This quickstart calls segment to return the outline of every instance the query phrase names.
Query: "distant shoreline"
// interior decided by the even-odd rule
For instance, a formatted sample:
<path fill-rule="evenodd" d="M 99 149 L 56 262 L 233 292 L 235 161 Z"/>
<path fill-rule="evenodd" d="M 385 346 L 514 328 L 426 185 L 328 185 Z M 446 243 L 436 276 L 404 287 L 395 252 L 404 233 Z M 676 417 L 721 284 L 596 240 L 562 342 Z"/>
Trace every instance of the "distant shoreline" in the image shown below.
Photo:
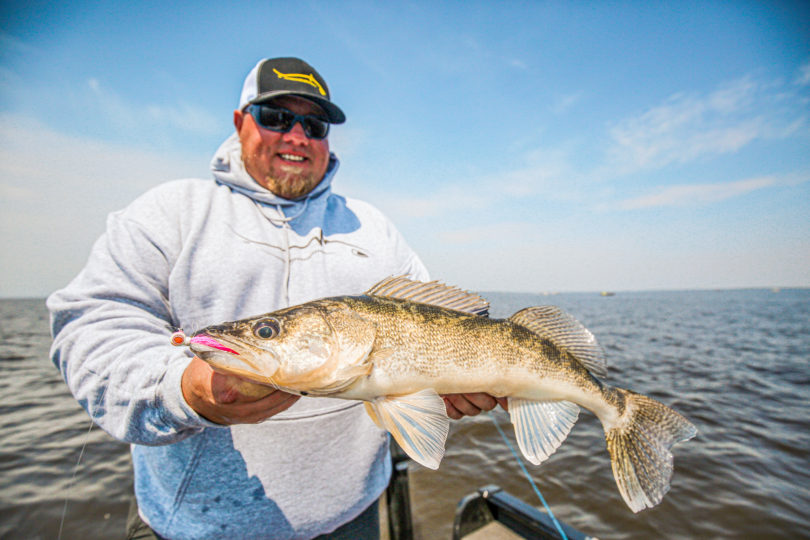
<path fill-rule="evenodd" d="M 562 294 L 579 294 L 588 295 L 593 294 L 600 295 L 606 291 L 610 291 L 613 295 L 626 294 L 653 293 L 710 292 L 753 291 L 762 291 L 776 293 L 810 290 L 810 286 L 758 286 L 756 287 L 703 288 L 683 289 L 630 289 L 626 290 L 618 289 L 607 289 L 576 291 L 501 291 L 493 290 L 475 291 L 481 295 L 492 294 L 510 294 L 552 296 Z M 0 301 L 46 301 L 47 296 L 0 296 Z"/>

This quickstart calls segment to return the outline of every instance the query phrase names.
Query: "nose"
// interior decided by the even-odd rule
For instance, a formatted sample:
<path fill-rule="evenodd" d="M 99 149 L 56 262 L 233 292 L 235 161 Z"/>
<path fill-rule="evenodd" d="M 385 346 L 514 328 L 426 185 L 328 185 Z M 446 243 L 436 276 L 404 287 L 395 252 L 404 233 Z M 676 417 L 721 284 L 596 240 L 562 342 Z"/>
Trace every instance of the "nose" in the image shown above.
<path fill-rule="evenodd" d="M 306 144 L 309 140 L 300 122 L 296 122 L 288 132 L 284 134 L 284 139 L 289 142 L 296 144 Z"/>

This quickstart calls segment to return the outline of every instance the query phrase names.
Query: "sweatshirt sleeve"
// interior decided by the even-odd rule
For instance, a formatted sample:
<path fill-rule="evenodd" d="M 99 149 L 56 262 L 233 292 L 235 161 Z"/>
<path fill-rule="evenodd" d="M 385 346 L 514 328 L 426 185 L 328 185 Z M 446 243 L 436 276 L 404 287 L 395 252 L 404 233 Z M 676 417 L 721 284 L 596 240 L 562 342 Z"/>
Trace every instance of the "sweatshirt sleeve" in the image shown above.
<path fill-rule="evenodd" d="M 174 326 L 169 301 L 168 281 L 175 249 L 179 249 L 179 239 L 173 242 L 161 237 L 171 227 L 147 227 L 131 218 L 124 211 L 109 215 L 106 232 L 93 246 L 87 265 L 67 287 L 52 294 L 47 302 L 51 315 L 52 346 L 51 359 L 59 369 L 74 396 L 100 427 L 117 439 L 135 444 L 154 445 L 168 444 L 190 436 L 205 427 L 221 427 L 202 418 L 183 399 L 180 382 L 182 374 L 191 358 L 190 352 L 170 346 L 169 338 Z"/>

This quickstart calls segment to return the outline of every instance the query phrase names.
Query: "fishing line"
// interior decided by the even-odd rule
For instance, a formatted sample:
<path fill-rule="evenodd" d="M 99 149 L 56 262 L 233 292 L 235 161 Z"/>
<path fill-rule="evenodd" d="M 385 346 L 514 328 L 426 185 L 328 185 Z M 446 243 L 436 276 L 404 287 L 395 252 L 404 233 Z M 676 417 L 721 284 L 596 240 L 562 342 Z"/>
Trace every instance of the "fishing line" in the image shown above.
<path fill-rule="evenodd" d="M 494 415 L 488 411 L 488 415 L 495 425 L 502 438 L 517 461 L 536 494 L 545 508 L 556 527 L 560 535 L 563 540 L 568 540 L 567 536 L 563 530 L 536 484 L 530 475 L 518 453 L 516 452 L 503 431 Z"/>
<path fill-rule="evenodd" d="M 94 425 L 94 420 L 92 414 L 89 425 L 89 426 L 85 434 L 83 443 L 75 466 L 70 480 L 66 488 L 65 500 L 61 517 L 57 538 L 57 540 L 61 540 L 62 532 L 67 510 L 70 490 L 75 480 L 76 475 L 87 445 L 89 440 L 89 437 Z M 106 392 L 107 387 L 105 385 L 96 403 L 98 405 Z"/>

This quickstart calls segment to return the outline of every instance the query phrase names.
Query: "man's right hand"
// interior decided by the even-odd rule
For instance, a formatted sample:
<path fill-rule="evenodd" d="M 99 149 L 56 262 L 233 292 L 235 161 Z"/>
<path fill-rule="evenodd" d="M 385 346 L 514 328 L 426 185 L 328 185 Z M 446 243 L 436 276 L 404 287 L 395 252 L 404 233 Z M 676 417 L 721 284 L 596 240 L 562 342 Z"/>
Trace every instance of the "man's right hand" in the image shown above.
<path fill-rule="evenodd" d="M 184 371 L 181 383 L 182 392 L 187 403 L 200 415 L 213 422 L 225 425 L 259 423 L 285 410 L 294 404 L 301 397 L 296 395 L 260 385 L 252 384 L 237 377 L 219 373 L 213 370 L 210 365 L 195 356 Z"/>

